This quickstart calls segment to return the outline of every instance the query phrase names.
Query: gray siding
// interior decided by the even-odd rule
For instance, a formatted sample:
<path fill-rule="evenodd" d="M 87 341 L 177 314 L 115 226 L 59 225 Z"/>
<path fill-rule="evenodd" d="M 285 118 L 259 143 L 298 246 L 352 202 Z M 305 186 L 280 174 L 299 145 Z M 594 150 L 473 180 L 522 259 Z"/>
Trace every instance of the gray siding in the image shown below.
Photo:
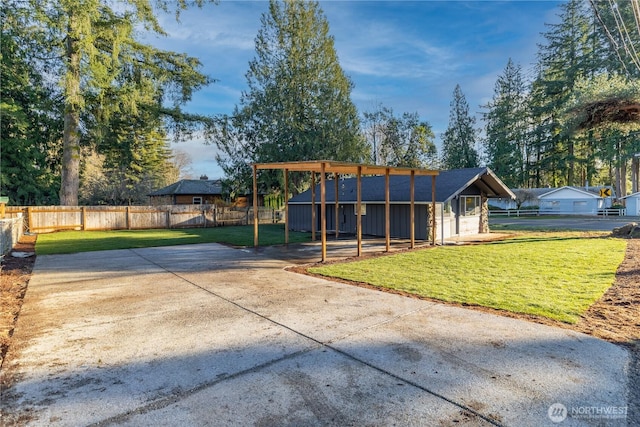
<path fill-rule="evenodd" d="M 366 203 L 366 214 L 362 216 L 362 231 L 363 235 L 385 236 L 385 205 Z M 391 237 L 410 238 L 410 204 L 391 204 L 390 209 L 391 227 Z M 289 229 L 295 231 L 311 231 L 311 205 L 303 205 L 289 204 Z M 355 204 L 341 204 L 338 217 L 339 223 L 339 232 L 356 234 L 357 217 L 355 213 Z M 415 223 L 415 239 L 427 240 L 428 214 L 426 205 L 414 205 Z M 327 230 L 335 230 L 335 211 L 334 204 L 326 204 Z M 320 206 L 319 203 L 316 207 L 316 230 L 320 230 Z"/>

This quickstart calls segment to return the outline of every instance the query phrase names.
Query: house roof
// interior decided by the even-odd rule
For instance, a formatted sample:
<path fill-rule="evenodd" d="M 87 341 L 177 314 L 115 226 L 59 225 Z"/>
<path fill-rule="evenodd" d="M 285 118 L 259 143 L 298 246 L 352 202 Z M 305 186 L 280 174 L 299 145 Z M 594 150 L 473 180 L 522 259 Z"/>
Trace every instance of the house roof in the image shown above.
<path fill-rule="evenodd" d="M 614 195 L 615 193 L 613 187 L 609 186 L 593 186 L 585 187 L 567 186 L 557 188 L 548 187 L 534 188 L 515 188 L 511 190 L 515 193 L 525 192 L 530 194 L 537 198 L 541 196 L 545 195 L 564 188 L 568 188 L 575 189 L 594 194 L 599 196 L 601 189 L 610 189 Z"/>
<path fill-rule="evenodd" d="M 222 194 L 222 184 L 221 180 L 206 180 L 200 179 L 196 180 L 192 179 L 183 179 L 153 192 L 148 195 L 151 196 L 185 195 L 218 195 Z"/>
<path fill-rule="evenodd" d="M 436 178 L 436 202 L 443 202 L 449 201 L 461 193 L 472 184 L 477 186 L 491 197 L 502 197 L 513 198 L 514 194 L 504 184 L 491 170 L 486 168 L 472 168 L 441 171 Z M 385 176 L 368 176 L 361 179 L 362 187 L 362 202 L 385 202 Z M 410 176 L 390 176 L 390 202 L 408 202 L 410 198 Z M 428 176 L 415 176 L 415 202 L 431 202 L 431 184 L 432 178 Z M 340 179 L 339 186 L 339 202 L 356 202 L 357 197 L 356 178 Z M 311 203 L 311 191 L 307 190 L 290 199 L 288 203 L 297 204 Z M 326 202 L 333 202 L 335 198 L 335 185 L 327 183 L 326 188 Z M 316 203 L 320 202 L 320 186 L 316 184 Z"/>
<path fill-rule="evenodd" d="M 621 199 L 632 198 L 640 198 L 640 192 L 636 192 L 623 197 L 621 197 Z"/>
<path fill-rule="evenodd" d="M 561 191 L 566 190 L 572 191 L 577 193 L 583 196 L 586 196 L 590 198 L 600 198 L 600 196 L 590 191 L 586 191 L 582 189 L 574 187 L 568 186 L 563 186 L 565 187 L 556 188 L 538 196 L 540 198 L 545 198 Z"/>
<path fill-rule="evenodd" d="M 526 193 L 530 194 L 534 197 L 537 198 L 542 195 L 554 190 L 554 188 L 548 187 L 542 187 L 540 188 L 513 188 L 512 190 L 516 195 L 520 193 Z"/>

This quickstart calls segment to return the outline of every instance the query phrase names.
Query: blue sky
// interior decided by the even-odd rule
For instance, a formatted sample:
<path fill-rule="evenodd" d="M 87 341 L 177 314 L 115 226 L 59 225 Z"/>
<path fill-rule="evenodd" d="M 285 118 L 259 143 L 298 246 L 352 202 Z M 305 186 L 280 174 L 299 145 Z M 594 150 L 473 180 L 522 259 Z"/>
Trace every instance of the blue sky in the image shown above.
<path fill-rule="evenodd" d="M 546 31 L 544 23 L 558 23 L 559 1 L 478 1 L 321 1 L 320 5 L 328 20 L 342 68 L 355 84 L 352 99 L 360 112 L 370 111 L 379 103 L 392 108 L 395 113 L 416 112 L 432 125 L 438 143 L 448 124 L 450 103 L 455 85 L 460 84 L 473 114 L 478 115 L 478 126 L 482 125 L 479 115 L 482 106 L 491 99 L 496 79 L 502 72 L 509 57 L 522 66 L 525 77 L 531 76 L 536 58 L 537 44 L 543 41 L 539 33 Z M 170 16 L 161 16 L 161 21 L 169 36 L 148 40 L 160 47 L 198 57 L 203 64 L 203 72 L 218 81 L 197 93 L 186 107 L 188 111 L 206 114 L 231 113 L 246 86 L 248 63 L 254 56 L 254 39 L 260 27 L 260 16 L 269 9 L 266 1 L 222 1 L 218 4 L 185 11 L 179 24 Z M 195 177 L 205 174 L 212 178 L 222 177 L 222 173 L 215 161 L 215 146 L 204 144 L 201 139 L 172 145 L 190 154 L 192 159 L 191 174 Z"/>

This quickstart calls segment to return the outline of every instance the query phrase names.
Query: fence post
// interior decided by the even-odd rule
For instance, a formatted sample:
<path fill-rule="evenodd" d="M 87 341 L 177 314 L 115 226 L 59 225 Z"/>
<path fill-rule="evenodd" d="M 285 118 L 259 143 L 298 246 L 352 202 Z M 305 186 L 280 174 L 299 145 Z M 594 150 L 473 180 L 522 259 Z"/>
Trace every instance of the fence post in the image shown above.
<path fill-rule="evenodd" d="M 127 230 L 131 230 L 131 226 L 130 211 L 130 207 L 128 206 L 125 207 L 126 222 L 126 226 Z"/>
<path fill-rule="evenodd" d="M 166 212 L 166 228 L 169 229 L 171 228 L 171 211 L 169 208 Z"/>
<path fill-rule="evenodd" d="M 203 228 L 207 228 L 207 221 L 206 214 L 206 210 L 203 209 L 202 212 L 203 224 Z"/>
<path fill-rule="evenodd" d="M 30 232 L 33 228 L 32 224 L 33 225 L 32 221 L 33 217 L 32 212 L 32 207 L 28 207 L 27 210 L 27 218 L 29 230 Z"/>
<path fill-rule="evenodd" d="M 87 207 L 83 206 L 81 208 L 81 230 L 84 231 L 86 230 L 86 208 Z"/>

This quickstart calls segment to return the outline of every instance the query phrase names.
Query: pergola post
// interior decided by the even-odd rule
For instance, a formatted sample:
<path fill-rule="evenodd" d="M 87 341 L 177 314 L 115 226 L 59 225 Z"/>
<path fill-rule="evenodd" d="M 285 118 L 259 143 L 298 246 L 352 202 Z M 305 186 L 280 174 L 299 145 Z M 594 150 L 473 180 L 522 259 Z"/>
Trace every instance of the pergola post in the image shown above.
<path fill-rule="evenodd" d="M 410 174 L 410 248 L 413 249 L 415 248 L 415 214 L 414 210 L 415 204 L 415 171 L 412 170 Z"/>
<path fill-rule="evenodd" d="M 326 189 L 327 174 L 333 174 L 335 181 L 335 211 L 336 237 L 339 238 L 340 194 L 340 187 L 338 178 L 340 174 L 357 175 L 356 223 L 358 244 L 357 251 L 358 256 L 362 256 L 362 236 L 363 232 L 362 217 L 363 206 L 362 193 L 362 175 L 385 175 L 385 228 L 386 252 L 390 252 L 391 236 L 390 175 L 411 175 L 411 232 L 412 248 L 415 244 L 415 176 L 432 176 L 432 197 L 433 201 L 431 209 L 435 210 L 435 177 L 439 171 L 415 168 L 357 164 L 327 160 L 264 163 L 253 164 L 253 186 L 254 198 L 253 202 L 254 218 L 254 246 L 258 247 L 258 229 L 259 219 L 257 169 L 283 169 L 284 173 L 285 199 L 288 198 L 288 172 L 311 172 L 311 239 L 315 242 L 318 229 L 318 217 L 316 197 L 316 174 L 321 173 L 320 186 L 321 208 L 320 212 L 322 249 L 322 262 L 327 260 L 327 217 L 326 204 L 327 200 Z M 285 200 L 285 243 L 289 242 L 289 200 Z M 436 223 L 434 218 L 431 230 L 433 236 L 432 243 L 435 244 L 435 237 Z"/>
<path fill-rule="evenodd" d="M 321 261 L 324 262 L 326 261 L 326 203 L 326 180 L 325 175 L 326 166 L 325 162 L 322 161 L 320 175 L 321 173 L 321 186 L 320 191 L 321 195 L 321 238 L 322 254 Z"/>
<path fill-rule="evenodd" d="M 284 187 L 285 219 L 285 245 L 289 243 L 289 220 L 288 197 L 288 169 L 284 168 Z"/>
<path fill-rule="evenodd" d="M 259 238 L 258 235 L 258 216 L 257 212 L 258 208 L 257 189 L 258 188 L 257 183 L 257 165 L 253 164 L 253 203 L 254 225 L 254 247 L 258 247 Z"/>
<path fill-rule="evenodd" d="M 385 172 L 385 236 L 386 252 L 390 252 L 390 169 L 386 167 Z"/>
<path fill-rule="evenodd" d="M 335 218 L 335 235 L 337 241 L 339 237 L 339 219 L 338 221 L 339 213 L 339 189 L 338 174 L 334 172 L 335 190 L 335 208 L 334 212 Z"/>
<path fill-rule="evenodd" d="M 315 172 L 311 171 L 311 223 L 312 221 L 311 228 L 311 240 L 314 241 L 316 240 L 316 219 L 315 196 Z"/>
<path fill-rule="evenodd" d="M 357 229 L 357 255 L 358 257 L 362 255 L 362 220 L 361 216 L 362 198 L 361 192 L 362 190 L 361 185 L 361 181 L 362 167 L 358 165 L 356 178 L 357 180 L 357 199 L 356 203 L 357 221 L 356 225 Z"/>
<path fill-rule="evenodd" d="M 435 247 L 436 233 L 436 215 L 435 217 L 436 209 L 436 176 L 432 174 L 432 180 L 431 184 L 432 192 L 432 217 L 433 215 L 432 222 L 432 234 L 431 245 Z"/>

